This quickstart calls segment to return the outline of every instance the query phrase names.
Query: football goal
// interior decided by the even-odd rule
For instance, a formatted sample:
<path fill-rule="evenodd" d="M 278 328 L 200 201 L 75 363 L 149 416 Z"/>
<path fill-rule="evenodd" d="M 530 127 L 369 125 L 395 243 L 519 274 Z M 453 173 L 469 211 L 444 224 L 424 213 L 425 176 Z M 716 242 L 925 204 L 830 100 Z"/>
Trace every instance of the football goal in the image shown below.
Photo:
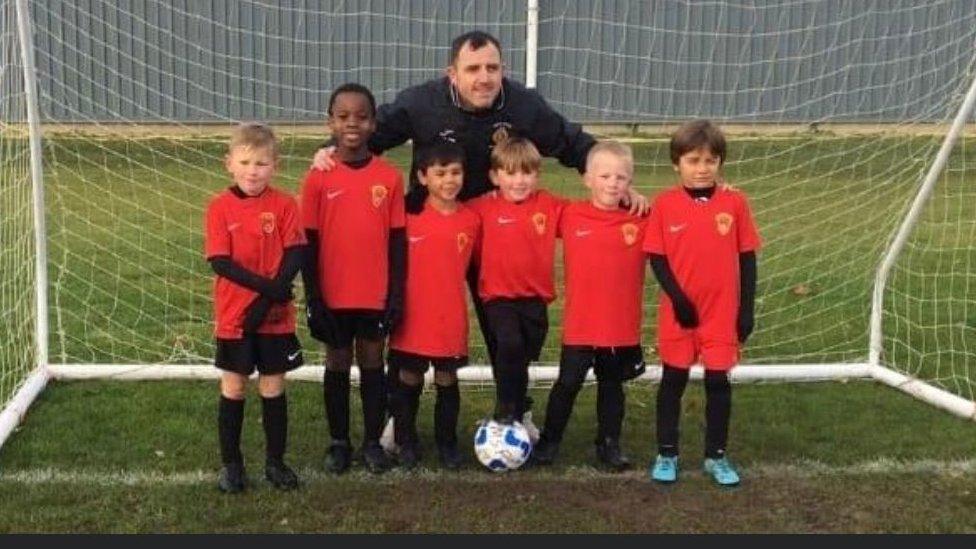
<path fill-rule="evenodd" d="M 443 74 L 451 36 L 480 27 L 500 37 L 509 77 L 536 87 L 553 107 L 599 136 L 624 138 L 635 148 L 637 188 L 649 196 L 673 183 L 666 136 L 678 122 L 710 117 L 726 129 L 731 145 L 723 176 L 748 195 L 764 242 L 759 262 L 756 326 L 734 380 L 792 380 L 875 379 L 959 416 L 976 419 L 976 145 L 972 121 L 976 94 L 976 6 L 966 1 L 900 2 L 617 2 L 521 1 L 501 3 L 437 1 L 348 3 L 260 2 L 0 0 L 0 445 L 50 379 L 119 379 L 213 378 L 211 272 L 203 257 L 203 212 L 209 197 L 228 184 L 222 163 L 228 129 L 241 119 L 270 121 L 283 137 L 285 162 L 276 184 L 293 193 L 324 133 L 322 121 L 329 90 L 346 81 L 364 82 L 384 103 L 405 87 Z M 542 362 L 530 373 L 535 380 L 553 379 L 559 350 L 561 300 L 550 308 L 552 328 Z M 647 274 L 644 341 L 650 380 L 659 375 L 654 347 L 656 284 Z M 583 196 L 577 174 L 552 162 L 544 167 L 546 185 L 567 196 Z M 463 380 L 487 384 L 492 377 L 475 323 L 471 324 L 474 365 L 461 371 Z M 308 365 L 293 373 L 299 379 L 321 381 L 323 351 L 300 326 Z M 389 156 L 405 170 L 410 156 L 401 148 Z"/>

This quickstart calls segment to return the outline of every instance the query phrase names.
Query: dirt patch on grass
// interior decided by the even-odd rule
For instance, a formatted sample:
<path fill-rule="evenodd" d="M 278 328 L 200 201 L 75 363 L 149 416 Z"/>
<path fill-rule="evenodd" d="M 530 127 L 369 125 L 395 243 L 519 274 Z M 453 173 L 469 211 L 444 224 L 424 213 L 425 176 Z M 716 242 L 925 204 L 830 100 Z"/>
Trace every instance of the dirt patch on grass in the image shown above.
<path fill-rule="evenodd" d="M 576 479 L 563 477 L 539 478 L 519 473 L 502 476 L 467 472 L 433 478 L 393 473 L 373 480 L 360 476 L 316 479 L 295 492 L 281 493 L 257 481 L 242 495 L 230 497 L 218 493 L 212 482 L 178 486 L 74 486 L 69 491 L 59 484 L 39 484 L 26 491 L 18 483 L 0 482 L 0 499 L 16 503 L 0 509 L 0 532 L 64 531 L 69 532 L 366 532 L 405 533 L 433 532 L 560 533 L 887 532 L 976 532 L 976 475 L 955 476 L 877 475 L 762 478 L 744 477 L 743 485 L 732 490 L 715 487 L 697 471 L 686 471 L 677 485 L 660 487 L 637 473 L 614 478 L 605 475 Z"/>

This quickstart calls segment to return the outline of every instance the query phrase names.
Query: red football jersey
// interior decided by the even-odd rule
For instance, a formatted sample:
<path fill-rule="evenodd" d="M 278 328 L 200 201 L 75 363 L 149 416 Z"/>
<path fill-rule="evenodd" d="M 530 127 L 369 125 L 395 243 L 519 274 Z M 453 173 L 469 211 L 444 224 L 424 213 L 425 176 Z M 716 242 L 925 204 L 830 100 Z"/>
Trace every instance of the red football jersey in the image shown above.
<path fill-rule="evenodd" d="M 679 285 L 696 308 L 699 319 L 698 335 L 707 340 L 732 344 L 737 343 L 736 325 L 739 303 L 739 252 L 759 250 L 761 243 L 745 194 L 720 185 L 708 201 L 696 201 L 680 185 L 659 193 L 653 204 L 646 231 L 644 250 L 649 253 L 665 255 Z M 686 333 L 675 320 L 670 300 L 665 293 L 660 292 L 658 340 L 681 338 Z"/>
<path fill-rule="evenodd" d="M 382 158 L 374 156 L 366 166 L 356 169 L 340 162 L 329 172 L 310 170 L 306 176 L 301 193 L 301 203 L 304 227 L 319 232 L 318 269 L 319 283 L 326 306 L 335 309 L 365 309 L 380 310 L 384 308 L 388 290 L 388 251 L 390 229 L 405 227 L 403 179 L 398 170 Z"/>
<path fill-rule="evenodd" d="M 479 295 L 485 301 L 497 298 L 539 297 L 550 303 L 555 297 L 553 274 L 556 233 L 560 215 L 566 201 L 540 189 L 527 199 L 519 203 L 509 202 L 497 190 L 465 203 L 478 213 L 482 221 L 482 236 L 480 253 L 477 260 L 480 264 Z"/>
<path fill-rule="evenodd" d="M 468 356 L 468 326 L 466 273 L 474 250 L 480 237 L 480 219 L 474 212 L 462 205 L 455 213 L 444 214 L 428 206 L 419 215 L 407 215 L 408 257 L 404 314 L 401 323 L 390 339 L 390 348 L 410 353 L 439 358 Z"/>
<path fill-rule="evenodd" d="M 298 208 L 294 198 L 285 192 L 269 187 L 261 195 L 254 197 L 240 197 L 229 188 L 212 199 L 206 213 L 205 255 L 207 259 L 219 256 L 228 256 L 243 268 L 265 278 L 274 278 L 278 273 L 286 248 L 305 244 L 306 240 L 300 222 Z M 215 335 L 219 338 L 234 339 L 243 337 L 242 326 L 246 310 L 257 297 L 258 293 L 220 276 L 216 276 L 214 282 Z M 274 304 L 257 332 L 265 334 L 287 334 L 295 332 L 295 307 L 293 302 Z"/>
<path fill-rule="evenodd" d="M 632 346 L 640 344 L 646 255 L 642 249 L 647 218 L 633 216 L 622 210 L 607 211 L 596 208 L 588 201 L 571 202 L 563 211 L 558 231 L 563 240 L 565 283 L 565 306 L 563 318 L 563 344 L 605 347 Z"/>

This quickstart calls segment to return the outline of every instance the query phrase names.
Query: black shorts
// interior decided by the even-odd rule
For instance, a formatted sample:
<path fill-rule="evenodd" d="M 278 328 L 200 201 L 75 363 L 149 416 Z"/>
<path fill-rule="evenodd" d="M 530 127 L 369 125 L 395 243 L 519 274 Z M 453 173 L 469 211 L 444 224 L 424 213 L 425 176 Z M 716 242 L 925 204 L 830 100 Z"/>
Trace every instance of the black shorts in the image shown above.
<path fill-rule="evenodd" d="M 336 324 L 335 348 L 340 349 L 351 348 L 354 339 L 361 338 L 372 340 L 383 340 L 385 336 L 382 332 L 381 325 L 384 318 L 384 312 L 380 310 L 362 309 L 340 309 L 332 311 Z"/>
<path fill-rule="evenodd" d="M 520 347 L 526 361 L 531 362 L 539 359 L 548 331 L 548 314 L 546 302 L 540 298 L 500 298 L 489 301 L 484 304 L 487 327 L 496 346 L 496 352 L 506 356 L 511 355 L 511 345 Z M 505 361 L 505 356 L 496 356 L 497 361 Z"/>
<path fill-rule="evenodd" d="M 581 370 L 585 373 L 591 366 L 598 381 L 624 381 L 633 379 L 643 374 L 646 368 L 643 357 L 643 350 L 641 346 L 609 347 L 603 347 L 572 345 L 563 345 L 561 351 L 560 368 L 570 367 L 577 371 Z"/>
<path fill-rule="evenodd" d="M 256 334 L 237 339 L 216 339 L 215 366 L 220 369 L 248 376 L 256 370 L 261 374 L 279 374 L 295 369 L 303 364 L 302 348 L 295 334 L 270 335 Z"/>
<path fill-rule="evenodd" d="M 396 350 L 391 349 L 388 354 L 388 360 L 390 367 L 398 370 L 402 369 L 420 373 L 425 373 L 431 364 L 435 371 L 441 371 L 454 372 L 458 369 L 468 365 L 468 356 L 448 357 L 433 357 Z"/>

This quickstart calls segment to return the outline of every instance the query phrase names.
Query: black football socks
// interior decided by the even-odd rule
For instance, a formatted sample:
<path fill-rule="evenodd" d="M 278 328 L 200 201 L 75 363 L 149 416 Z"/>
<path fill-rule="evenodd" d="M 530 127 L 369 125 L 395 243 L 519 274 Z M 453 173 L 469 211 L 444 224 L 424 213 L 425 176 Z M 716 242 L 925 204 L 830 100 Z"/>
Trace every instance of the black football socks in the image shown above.
<path fill-rule="evenodd" d="M 288 416 L 286 395 L 283 393 L 275 397 L 267 398 L 262 396 L 262 419 L 266 441 L 266 457 L 267 461 L 279 462 L 283 460 L 286 445 Z"/>
<path fill-rule="evenodd" d="M 731 410 L 731 386 L 727 372 L 705 372 L 706 408 L 706 429 L 705 456 L 709 458 L 718 459 L 724 456 L 727 442 Z"/>
<path fill-rule="evenodd" d="M 335 441 L 349 441 L 349 411 L 350 375 L 348 371 L 344 372 L 326 370 L 324 376 L 324 400 L 331 438 Z"/>
<path fill-rule="evenodd" d="M 657 439 L 660 455 L 672 457 L 678 455 L 679 423 L 681 407 L 681 400 L 688 381 L 688 370 L 675 368 L 663 363 L 662 378 L 657 395 L 656 406 L 656 417 Z"/>
<path fill-rule="evenodd" d="M 244 412 L 244 400 L 233 400 L 221 395 L 218 407 L 218 431 L 222 462 L 226 464 L 231 463 L 244 463 L 240 448 L 240 443 Z"/>
<path fill-rule="evenodd" d="M 386 391 L 385 376 L 382 368 L 378 369 L 360 369 L 360 394 L 362 402 L 363 412 L 364 442 L 373 441 L 378 441 L 382 432 L 385 417 L 387 396 Z"/>
<path fill-rule="evenodd" d="M 434 418 L 435 440 L 438 447 L 453 446 L 457 444 L 457 428 L 460 405 L 460 392 L 457 384 L 443 386 L 436 384 L 436 397 Z"/>

